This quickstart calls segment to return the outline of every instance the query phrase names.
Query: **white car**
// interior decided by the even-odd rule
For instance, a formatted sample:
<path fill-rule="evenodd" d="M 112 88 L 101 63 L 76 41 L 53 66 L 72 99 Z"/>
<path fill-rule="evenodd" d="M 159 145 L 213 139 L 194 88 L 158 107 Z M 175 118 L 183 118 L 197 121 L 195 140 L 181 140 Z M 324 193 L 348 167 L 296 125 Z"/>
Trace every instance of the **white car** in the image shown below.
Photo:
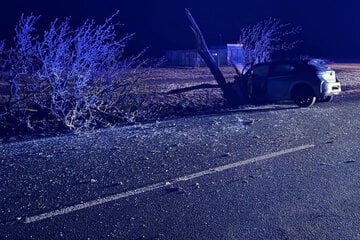
<path fill-rule="evenodd" d="M 325 66 L 318 61 L 314 60 L 297 60 L 295 61 L 283 61 L 262 63 L 251 66 L 243 75 L 238 77 L 238 81 L 241 81 L 243 86 L 245 85 L 247 89 L 247 94 L 250 102 L 255 103 L 275 102 L 285 100 L 293 100 L 299 107 L 308 107 L 313 105 L 317 101 L 331 101 L 334 95 L 338 95 L 341 91 L 341 83 L 337 80 L 335 71 Z"/>

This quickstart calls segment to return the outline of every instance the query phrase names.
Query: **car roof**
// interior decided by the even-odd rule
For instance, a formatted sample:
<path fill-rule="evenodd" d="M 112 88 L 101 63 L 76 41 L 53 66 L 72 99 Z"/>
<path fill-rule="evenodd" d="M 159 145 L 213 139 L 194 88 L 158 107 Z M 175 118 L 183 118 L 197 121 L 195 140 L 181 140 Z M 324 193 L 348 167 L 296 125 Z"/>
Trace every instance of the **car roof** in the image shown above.
<path fill-rule="evenodd" d="M 267 62 L 259 63 L 252 66 L 274 65 L 288 64 L 297 65 L 309 65 L 309 60 L 281 60 L 277 61 Z"/>

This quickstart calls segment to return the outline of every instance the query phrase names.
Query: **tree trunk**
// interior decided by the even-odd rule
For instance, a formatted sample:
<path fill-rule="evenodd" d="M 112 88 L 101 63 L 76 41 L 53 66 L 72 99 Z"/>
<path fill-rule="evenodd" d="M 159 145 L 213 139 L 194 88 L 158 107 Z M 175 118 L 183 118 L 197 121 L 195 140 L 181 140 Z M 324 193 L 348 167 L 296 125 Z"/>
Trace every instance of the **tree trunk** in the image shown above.
<path fill-rule="evenodd" d="M 249 101 L 247 95 L 245 86 L 243 82 L 239 82 L 235 84 L 228 84 L 225 79 L 221 71 L 215 61 L 209 50 L 202 34 L 196 22 L 188 9 L 185 9 L 188 19 L 190 23 L 190 27 L 195 35 L 197 50 L 203 59 L 210 70 L 222 91 L 226 100 L 232 105 L 237 105 L 246 103 Z"/>
<path fill-rule="evenodd" d="M 185 9 L 188 18 L 190 22 L 190 26 L 192 30 L 194 33 L 196 39 L 197 49 L 200 55 L 203 59 L 213 75 L 214 75 L 215 79 L 224 93 L 227 91 L 227 84 L 225 79 L 221 71 L 217 65 L 207 46 L 202 34 L 197 24 L 188 9 Z"/>

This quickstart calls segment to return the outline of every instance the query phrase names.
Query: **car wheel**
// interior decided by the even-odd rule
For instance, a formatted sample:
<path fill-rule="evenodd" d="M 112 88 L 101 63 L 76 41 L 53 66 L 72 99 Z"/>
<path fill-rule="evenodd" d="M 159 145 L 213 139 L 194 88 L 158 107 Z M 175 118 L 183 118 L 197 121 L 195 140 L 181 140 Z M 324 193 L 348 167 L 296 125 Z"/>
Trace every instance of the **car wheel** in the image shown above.
<path fill-rule="evenodd" d="M 308 87 L 300 87 L 302 88 L 297 88 L 293 93 L 293 99 L 295 103 L 296 104 L 300 107 L 308 107 L 312 106 L 315 102 L 316 101 L 316 97 L 314 95 L 312 90 Z"/>

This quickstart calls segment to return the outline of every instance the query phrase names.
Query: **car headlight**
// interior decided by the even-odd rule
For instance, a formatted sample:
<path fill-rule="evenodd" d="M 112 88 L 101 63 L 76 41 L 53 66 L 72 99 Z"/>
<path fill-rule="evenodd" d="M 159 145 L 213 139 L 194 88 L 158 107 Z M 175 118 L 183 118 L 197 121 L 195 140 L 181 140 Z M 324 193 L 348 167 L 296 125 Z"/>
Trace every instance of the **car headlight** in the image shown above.
<path fill-rule="evenodd" d="M 319 71 L 317 72 L 317 76 L 319 77 L 321 81 L 334 82 L 336 82 L 336 76 L 335 71 L 331 70 L 326 70 L 328 71 Z"/>

